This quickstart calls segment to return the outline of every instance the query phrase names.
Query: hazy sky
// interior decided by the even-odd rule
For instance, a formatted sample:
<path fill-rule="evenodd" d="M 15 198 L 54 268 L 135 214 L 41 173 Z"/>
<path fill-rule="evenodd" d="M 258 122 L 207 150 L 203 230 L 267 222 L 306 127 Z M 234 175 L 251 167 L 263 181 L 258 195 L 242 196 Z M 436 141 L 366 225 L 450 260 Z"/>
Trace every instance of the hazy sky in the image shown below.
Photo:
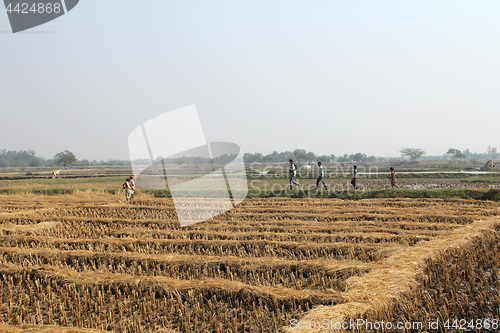
<path fill-rule="evenodd" d="M 500 1 L 291 1 L 165 1 L 81 0 L 77 7 L 62 17 L 24 33 L 11 34 L 6 11 L 0 9 L 0 106 L 1 114 L 0 149 L 17 150 L 34 149 L 38 155 L 49 157 L 66 149 L 73 151 L 78 159 L 128 159 L 128 134 L 140 124 L 165 112 L 196 103 L 208 141 L 233 141 L 245 151 L 267 153 L 301 148 L 321 154 L 365 153 L 369 155 L 394 156 L 404 147 L 424 148 L 431 156 L 441 154 L 452 148 L 484 152 L 488 145 L 499 147 L 498 131 L 500 120 Z M 188 124 L 184 135 L 189 135 Z"/>

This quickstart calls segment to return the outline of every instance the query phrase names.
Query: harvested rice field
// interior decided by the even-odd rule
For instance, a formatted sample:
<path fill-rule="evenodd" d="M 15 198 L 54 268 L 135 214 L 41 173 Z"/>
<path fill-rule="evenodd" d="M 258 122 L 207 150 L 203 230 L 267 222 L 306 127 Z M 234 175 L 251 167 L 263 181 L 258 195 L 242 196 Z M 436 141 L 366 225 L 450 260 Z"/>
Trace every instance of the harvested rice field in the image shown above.
<path fill-rule="evenodd" d="M 350 200 L 331 199 L 263 198 L 247 199 L 239 206 L 208 221 L 180 229 L 172 199 L 140 197 L 128 204 L 115 194 L 78 192 L 72 195 L 39 196 L 31 194 L 2 195 L 0 202 L 0 332 L 324 332 L 343 331 L 341 324 L 351 321 L 370 323 L 422 323 L 422 327 L 400 328 L 358 326 L 356 332 L 465 332 L 449 324 L 474 321 L 470 332 L 499 332 L 492 325 L 499 320 L 499 224 L 500 206 L 499 202 L 458 199 L 376 199 Z M 478 319 L 491 324 L 477 328 Z"/>

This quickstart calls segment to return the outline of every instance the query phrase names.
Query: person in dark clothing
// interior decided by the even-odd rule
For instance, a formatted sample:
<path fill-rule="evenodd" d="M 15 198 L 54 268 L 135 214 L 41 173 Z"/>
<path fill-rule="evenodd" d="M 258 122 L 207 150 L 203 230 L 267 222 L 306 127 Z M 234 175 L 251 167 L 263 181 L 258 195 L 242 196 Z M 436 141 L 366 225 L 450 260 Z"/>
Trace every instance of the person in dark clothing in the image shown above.
<path fill-rule="evenodd" d="M 393 190 L 395 188 L 393 187 L 398 187 L 398 183 L 395 176 L 395 171 L 393 167 L 390 167 L 390 171 L 391 175 L 390 177 L 391 181 L 391 186 Z"/>
<path fill-rule="evenodd" d="M 356 189 L 357 173 L 357 166 L 355 165 L 354 164 L 353 169 L 352 177 L 351 184 L 352 184 L 354 189 Z"/>

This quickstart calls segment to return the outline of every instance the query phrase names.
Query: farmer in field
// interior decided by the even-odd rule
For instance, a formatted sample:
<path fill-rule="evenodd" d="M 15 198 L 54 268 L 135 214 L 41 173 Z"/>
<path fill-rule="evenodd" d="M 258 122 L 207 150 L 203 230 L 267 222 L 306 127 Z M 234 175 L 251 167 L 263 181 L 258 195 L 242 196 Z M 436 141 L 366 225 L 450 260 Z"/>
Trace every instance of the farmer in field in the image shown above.
<path fill-rule="evenodd" d="M 353 185 L 353 189 L 356 189 L 357 173 L 357 166 L 355 165 L 354 164 L 353 169 L 351 184 Z"/>
<path fill-rule="evenodd" d="M 296 175 L 297 169 L 297 167 L 292 158 L 289 161 L 290 165 L 289 170 L 290 190 L 294 189 L 293 188 L 293 184 L 295 184 L 299 187 L 299 191 L 301 185 L 294 180 Z"/>
<path fill-rule="evenodd" d="M 323 179 L 324 175 L 324 169 L 321 164 L 321 162 L 318 162 L 318 178 L 316 184 L 316 190 L 318 190 L 319 186 L 319 182 L 321 181 L 325 188 L 325 190 L 328 190 L 327 186 L 324 181 Z"/>
<path fill-rule="evenodd" d="M 394 187 L 398 187 L 398 183 L 395 176 L 395 172 L 393 167 L 390 167 L 390 177 L 392 189 L 394 189 Z"/>
<path fill-rule="evenodd" d="M 135 184 L 134 177 L 132 174 L 130 177 L 130 183 L 132 191 L 131 198 L 132 199 L 134 199 L 135 189 Z"/>
<path fill-rule="evenodd" d="M 133 192 L 132 187 L 130 180 L 130 178 L 127 178 L 125 182 L 122 186 L 125 191 L 126 196 L 126 200 L 129 201 L 131 200 Z"/>

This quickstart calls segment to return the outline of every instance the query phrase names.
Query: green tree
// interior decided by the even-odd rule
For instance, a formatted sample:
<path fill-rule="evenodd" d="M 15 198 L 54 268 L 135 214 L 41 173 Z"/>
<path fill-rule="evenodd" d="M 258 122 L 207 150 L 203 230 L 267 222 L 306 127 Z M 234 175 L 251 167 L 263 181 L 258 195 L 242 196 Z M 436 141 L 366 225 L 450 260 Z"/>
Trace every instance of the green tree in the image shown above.
<path fill-rule="evenodd" d="M 427 154 L 426 153 L 423 149 L 413 148 L 405 148 L 401 150 L 400 151 L 400 152 L 403 157 L 407 157 L 411 160 L 414 161 L 423 156 Z"/>
<path fill-rule="evenodd" d="M 366 154 L 362 153 L 355 153 L 357 154 L 353 154 L 349 155 L 349 159 L 355 162 L 362 162 L 366 160 L 367 156 Z"/>
<path fill-rule="evenodd" d="M 29 166 L 33 167 L 38 166 L 42 166 L 45 164 L 43 160 L 35 156 L 36 154 L 34 150 L 20 151 L 8 151 L 4 149 L 0 151 L 0 167 L 24 167 Z"/>
<path fill-rule="evenodd" d="M 488 146 L 487 149 L 487 154 L 489 158 L 495 159 L 499 157 L 500 155 L 497 151 L 497 148 L 493 148 L 490 146 Z"/>
<path fill-rule="evenodd" d="M 309 162 L 318 160 L 317 159 L 316 153 L 315 155 L 313 152 L 308 152 L 307 155 L 307 161 Z"/>
<path fill-rule="evenodd" d="M 299 161 L 307 161 L 308 159 L 308 155 L 306 151 L 307 150 L 301 149 L 296 149 L 293 151 L 293 155 L 294 155 L 296 160 Z"/>
<path fill-rule="evenodd" d="M 260 153 L 254 153 L 256 154 L 249 153 L 245 153 L 244 155 L 244 159 L 246 163 L 248 163 L 259 162 L 262 158 L 262 154 Z"/>
<path fill-rule="evenodd" d="M 265 162 L 281 162 L 280 158 L 280 154 L 277 151 L 273 151 L 273 153 L 269 154 L 265 156 L 264 156 L 262 160 Z"/>
<path fill-rule="evenodd" d="M 317 161 L 320 162 L 324 163 L 326 162 L 330 162 L 331 160 L 330 156 L 326 155 L 320 155 L 322 156 L 317 156 Z"/>
<path fill-rule="evenodd" d="M 58 165 L 63 165 L 64 167 L 65 168 L 73 163 L 77 162 L 75 155 L 71 152 L 67 150 L 63 152 L 57 153 L 54 157 L 55 163 Z"/>
<path fill-rule="evenodd" d="M 470 149 L 467 148 L 463 153 L 464 153 L 466 159 L 467 159 L 471 158 L 471 154 Z"/>
<path fill-rule="evenodd" d="M 452 159 L 462 159 L 466 158 L 466 155 L 459 150 L 458 149 L 450 148 L 446 153 L 447 156 Z"/>
<path fill-rule="evenodd" d="M 339 162 L 349 162 L 350 160 L 348 155 L 347 154 L 343 154 L 345 155 L 339 157 L 337 160 Z"/>
<path fill-rule="evenodd" d="M 37 158 L 32 158 L 34 159 L 31 159 L 28 163 L 29 166 L 32 167 L 44 166 L 44 164 L 42 160 Z"/>

